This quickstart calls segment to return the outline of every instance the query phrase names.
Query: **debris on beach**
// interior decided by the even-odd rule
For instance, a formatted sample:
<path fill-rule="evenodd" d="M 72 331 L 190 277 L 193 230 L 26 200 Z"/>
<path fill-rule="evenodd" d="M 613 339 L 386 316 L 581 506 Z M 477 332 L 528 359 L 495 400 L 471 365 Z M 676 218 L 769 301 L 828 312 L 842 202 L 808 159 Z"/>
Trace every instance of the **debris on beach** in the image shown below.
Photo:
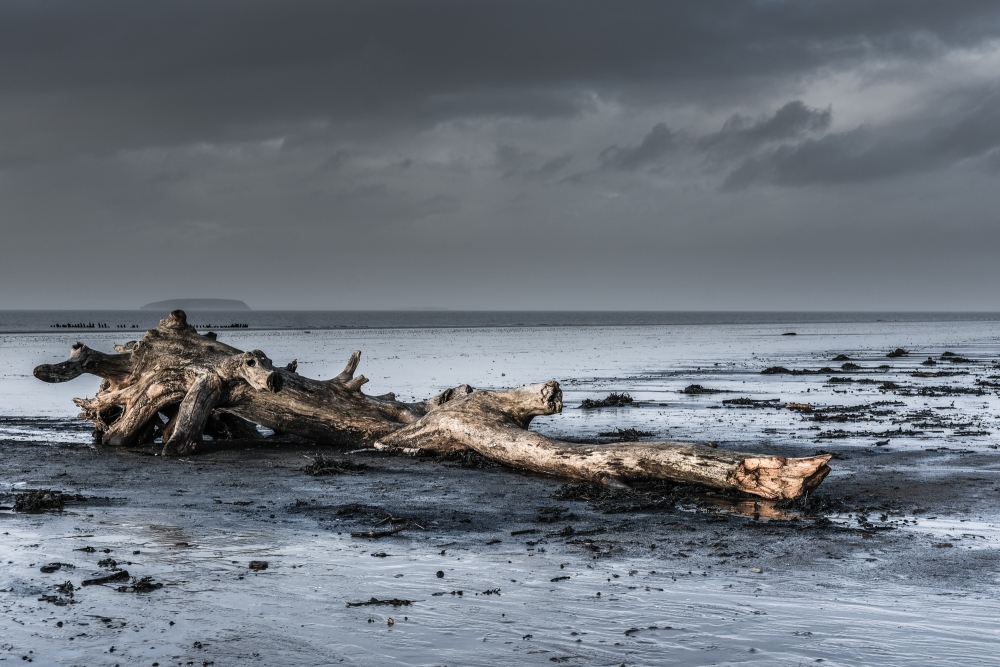
<path fill-rule="evenodd" d="M 352 462 L 347 460 L 340 460 L 328 459 L 321 455 L 319 455 L 308 465 L 302 468 L 301 471 L 312 476 L 343 475 L 357 475 L 362 474 L 367 467 L 365 464 Z"/>
<path fill-rule="evenodd" d="M 814 407 L 810 410 L 808 415 L 803 415 L 803 419 L 816 422 L 849 422 L 870 421 L 889 417 L 895 414 L 894 407 L 906 406 L 902 401 L 878 401 L 873 403 L 848 406 L 841 406 L 837 405 L 821 407 Z"/>
<path fill-rule="evenodd" d="M 377 539 L 394 535 L 403 531 L 411 527 L 411 524 L 408 522 L 400 526 L 384 531 L 359 531 L 351 533 L 351 537 Z"/>
<path fill-rule="evenodd" d="M 262 571 L 268 569 L 268 562 L 260 560 L 254 560 L 249 562 L 248 566 L 250 570 L 257 571 Z"/>
<path fill-rule="evenodd" d="M 684 388 L 680 393 L 691 395 L 705 395 L 719 393 L 729 393 L 725 390 L 722 390 L 705 387 L 699 384 L 693 384 Z"/>
<path fill-rule="evenodd" d="M 362 602 L 347 602 L 346 607 L 379 606 L 391 606 L 395 607 L 404 606 L 408 606 L 412 604 L 411 600 L 393 598 L 393 599 L 380 600 L 374 597 L 373 596 L 370 600 Z"/>
<path fill-rule="evenodd" d="M 44 565 L 39 568 L 42 573 L 53 573 L 59 570 L 64 567 L 71 568 L 75 567 L 71 564 L 58 562 L 55 562 Z"/>
<path fill-rule="evenodd" d="M 15 511 L 26 513 L 39 513 L 52 510 L 57 511 L 62 510 L 67 501 L 80 501 L 85 500 L 85 496 L 64 493 L 57 490 L 38 489 L 16 494 L 13 507 Z"/>
<path fill-rule="evenodd" d="M 824 367 L 816 370 L 804 369 L 791 369 L 781 366 L 772 366 L 761 371 L 761 375 L 803 375 L 834 374 L 841 371 L 828 367 Z"/>
<path fill-rule="evenodd" d="M 773 399 L 752 399 L 748 397 L 742 397 L 740 398 L 723 400 L 722 404 L 730 407 L 751 408 L 779 408 L 781 400 L 777 398 Z"/>
<path fill-rule="evenodd" d="M 85 580 L 81 584 L 82 586 L 101 585 L 111 583 L 116 583 L 130 580 L 129 572 L 125 570 L 119 570 L 108 575 L 101 577 Z"/>
<path fill-rule="evenodd" d="M 896 349 L 886 354 L 886 357 L 891 358 L 896 358 L 906 356 L 908 356 L 909 352 L 902 348 L 896 348 Z"/>
<path fill-rule="evenodd" d="M 163 583 L 154 582 L 151 576 L 147 576 L 140 578 L 132 578 L 131 584 L 124 586 L 119 586 L 116 590 L 121 593 L 148 593 L 163 587 Z"/>
<path fill-rule="evenodd" d="M 897 430 L 888 430 L 880 432 L 870 431 L 847 431 L 840 429 L 831 430 L 818 433 L 815 437 L 816 440 L 837 439 L 864 437 L 879 438 L 884 439 L 906 437 L 917 437 L 924 434 L 924 430 L 909 429 L 905 430 L 901 427 Z"/>
<path fill-rule="evenodd" d="M 55 588 L 59 595 L 43 595 L 37 599 L 39 601 L 48 602 L 57 606 L 65 606 L 69 604 L 75 604 L 74 595 L 75 588 L 71 581 L 66 581 L 62 584 L 58 584 Z"/>
<path fill-rule="evenodd" d="M 633 404 L 634 400 L 628 393 L 623 393 L 611 392 L 603 399 L 593 400 L 595 399 L 584 399 L 581 404 L 581 408 L 590 409 L 608 407 L 624 407 Z"/>

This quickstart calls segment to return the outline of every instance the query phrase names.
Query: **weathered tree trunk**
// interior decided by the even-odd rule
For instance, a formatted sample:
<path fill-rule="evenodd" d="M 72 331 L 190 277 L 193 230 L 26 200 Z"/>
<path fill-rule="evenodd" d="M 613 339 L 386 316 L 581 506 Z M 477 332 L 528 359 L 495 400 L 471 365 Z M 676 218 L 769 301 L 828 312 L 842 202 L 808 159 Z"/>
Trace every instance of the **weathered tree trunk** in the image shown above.
<path fill-rule="evenodd" d="M 360 391 L 367 378 L 355 375 L 361 352 L 354 352 L 343 372 L 329 380 L 312 380 L 295 373 L 296 361 L 277 369 L 262 351 L 244 352 L 217 341 L 214 333 L 200 335 L 188 324 L 183 311 L 174 311 L 139 341 L 116 347 L 117 355 L 104 354 L 77 343 L 64 363 L 36 367 L 34 375 L 47 382 L 64 382 L 87 372 L 105 379 L 94 399 L 75 399 L 83 417 L 95 423 L 95 434 L 104 445 L 117 446 L 150 443 L 161 436 L 164 455 L 189 455 L 204 447 L 203 434 L 219 439 L 259 440 L 256 424 L 321 443 L 397 450 L 438 452 L 469 448 L 501 463 L 528 470 L 570 478 L 616 483 L 642 479 L 667 479 L 738 490 L 768 498 L 794 498 L 816 487 L 829 472 L 829 455 L 801 458 L 763 457 L 720 450 L 702 445 L 662 442 L 585 446 L 558 441 L 527 430 L 533 417 L 562 412 L 562 395 L 557 381 L 504 391 L 476 391 L 464 384 L 419 403 L 398 402 L 393 394 L 369 396 Z"/>
<path fill-rule="evenodd" d="M 830 455 L 803 458 L 761 457 L 718 449 L 705 445 L 664 442 L 621 443 L 592 446 L 569 443 L 549 438 L 527 429 L 533 417 L 562 412 L 562 394 L 557 382 L 551 382 L 503 391 L 478 391 L 450 401 L 430 412 L 418 421 L 381 438 L 375 447 L 381 449 L 400 449 L 413 453 L 417 451 L 444 452 L 455 449 L 472 449 L 489 458 L 518 468 L 565 477 L 609 483 L 656 479 L 663 479 L 700 484 L 717 488 L 733 488 L 767 498 L 795 498 L 817 486 L 829 472 Z"/>

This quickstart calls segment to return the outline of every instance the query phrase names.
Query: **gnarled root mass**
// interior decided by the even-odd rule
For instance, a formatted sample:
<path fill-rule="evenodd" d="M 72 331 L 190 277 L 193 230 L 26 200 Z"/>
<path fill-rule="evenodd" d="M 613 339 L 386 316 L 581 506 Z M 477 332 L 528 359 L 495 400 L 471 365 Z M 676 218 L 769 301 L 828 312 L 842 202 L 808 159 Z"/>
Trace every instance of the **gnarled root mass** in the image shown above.
<path fill-rule="evenodd" d="M 587 446 L 558 441 L 528 430 L 533 417 L 562 412 L 562 394 L 557 381 L 502 391 L 476 391 L 463 384 L 419 403 L 398 402 L 393 394 L 372 397 L 360 391 L 367 378 L 355 375 L 361 352 L 354 352 L 342 373 L 328 380 L 307 379 L 296 372 L 296 361 L 279 368 L 260 350 L 245 352 L 219 342 L 214 333 L 198 334 L 180 310 L 174 311 L 140 340 L 115 347 L 116 354 L 104 354 L 77 343 L 64 363 L 37 366 L 33 374 L 45 382 L 65 382 L 88 372 L 104 379 L 93 399 L 75 399 L 82 416 L 95 424 L 95 437 L 106 446 L 133 446 L 163 440 L 163 455 L 188 455 L 206 447 L 203 435 L 236 443 L 260 440 L 257 425 L 318 443 L 395 450 L 411 453 L 470 449 L 506 465 L 545 474 L 616 484 L 632 480 L 665 479 L 737 490 L 772 499 L 795 498 L 816 487 L 829 472 L 829 455 L 802 458 L 766 457 L 720 450 L 699 444 L 648 442 Z"/>

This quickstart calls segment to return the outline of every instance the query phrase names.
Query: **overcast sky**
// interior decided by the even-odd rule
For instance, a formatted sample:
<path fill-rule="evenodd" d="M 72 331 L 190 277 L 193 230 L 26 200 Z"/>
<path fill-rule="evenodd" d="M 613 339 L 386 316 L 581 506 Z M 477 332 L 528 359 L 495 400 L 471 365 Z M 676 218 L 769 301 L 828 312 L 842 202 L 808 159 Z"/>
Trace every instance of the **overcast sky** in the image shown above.
<path fill-rule="evenodd" d="M 296 2 L 134 2 L 5 0 L 0 9 L 0 308 L 134 308 L 153 300 L 188 297 L 238 298 L 255 308 L 676 309 L 1000 310 L 1000 4 L 993 0 L 688 1 Z"/>

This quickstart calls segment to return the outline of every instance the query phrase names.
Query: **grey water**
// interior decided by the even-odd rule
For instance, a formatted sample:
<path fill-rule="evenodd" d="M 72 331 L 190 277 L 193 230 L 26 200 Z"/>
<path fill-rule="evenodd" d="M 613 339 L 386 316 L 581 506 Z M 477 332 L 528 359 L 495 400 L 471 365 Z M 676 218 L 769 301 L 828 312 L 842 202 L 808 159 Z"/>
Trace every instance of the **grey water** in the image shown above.
<path fill-rule="evenodd" d="M 223 328 L 236 324 L 252 329 L 300 329 L 463 328 L 569 326 L 697 325 L 898 322 L 951 322 L 1000 321 L 1000 313 L 925 312 L 870 312 L 656 311 L 453 311 L 441 310 L 379 311 L 311 311 L 254 310 L 250 311 L 190 311 L 188 321 L 199 328 Z M 96 330 L 100 324 L 114 330 L 129 329 L 141 331 L 154 327 L 166 313 L 143 310 L 9 310 L 0 312 L 0 333 L 38 333 L 61 329 L 67 331 Z"/>

